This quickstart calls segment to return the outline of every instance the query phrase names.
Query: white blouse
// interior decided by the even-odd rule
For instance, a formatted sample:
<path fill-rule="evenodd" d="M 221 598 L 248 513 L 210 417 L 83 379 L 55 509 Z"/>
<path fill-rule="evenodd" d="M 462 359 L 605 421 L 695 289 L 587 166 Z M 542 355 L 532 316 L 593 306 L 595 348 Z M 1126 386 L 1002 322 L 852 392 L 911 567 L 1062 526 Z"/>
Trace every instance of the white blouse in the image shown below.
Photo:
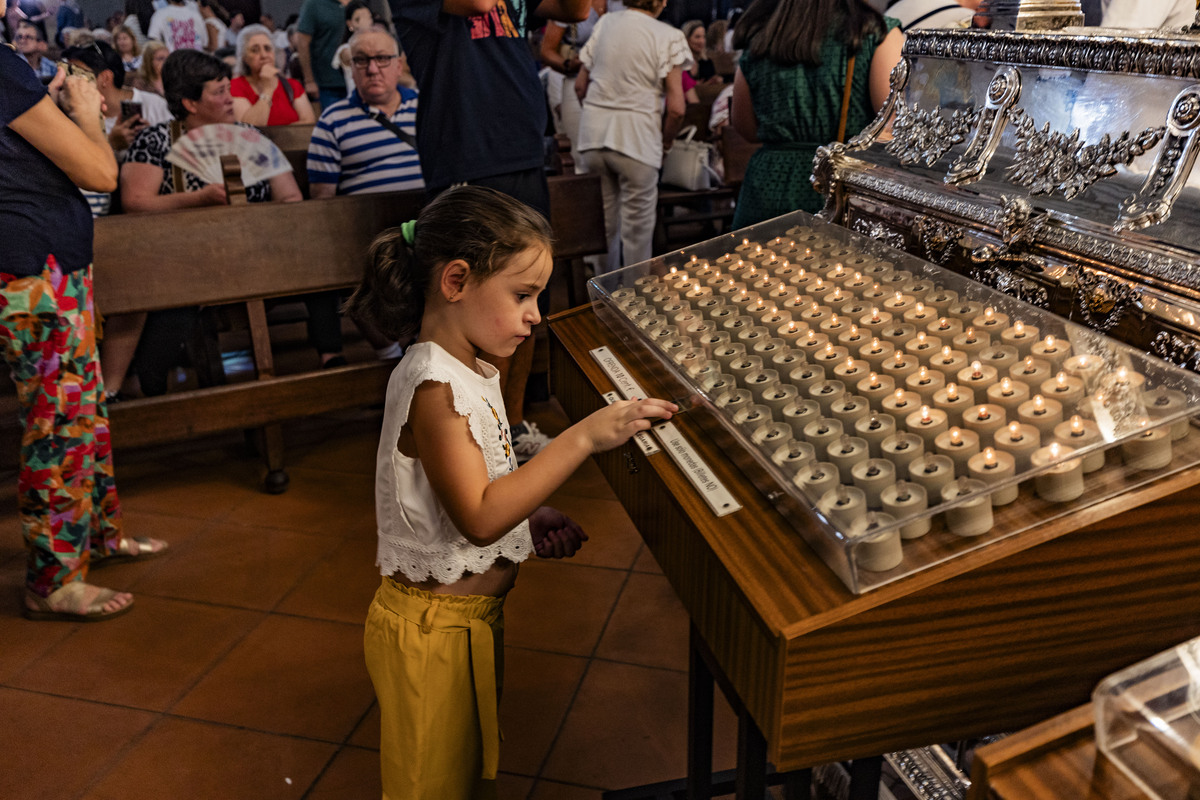
<path fill-rule="evenodd" d="M 378 541 L 376 562 L 383 576 L 401 572 L 409 581 L 418 582 L 433 578 L 444 584 L 455 583 L 466 572 L 483 573 L 501 556 L 517 564 L 530 556 L 533 548 L 528 522 L 524 521 L 488 547 L 475 547 L 457 530 L 431 488 L 421 462 L 399 452 L 399 435 L 407 421 L 415 390 L 426 381 L 445 383 L 452 389 L 455 411 L 468 419 L 471 434 L 482 451 L 490 482 L 513 471 L 517 466 L 499 383 L 498 371 L 492 365 L 477 360 L 479 372 L 471 369 L 433 342 L 422 342 L 410 346 L 390 377 L 382 433 L 377 456 L 376 503 Z"/>
<path fill-rule="evenodd" d="M 655 168 L 662 164 L 662 121 L 664 94 L 663 81 L 672 69 L 690 67 L 692 56 L 682 31 L 639 11 L 626 10 L 603 15 L 582 50 L 579 58 L 588 70 L 590 83 L 582 106 L 578 147 L 580 151 L 604 148 L 614 150 Z"/>

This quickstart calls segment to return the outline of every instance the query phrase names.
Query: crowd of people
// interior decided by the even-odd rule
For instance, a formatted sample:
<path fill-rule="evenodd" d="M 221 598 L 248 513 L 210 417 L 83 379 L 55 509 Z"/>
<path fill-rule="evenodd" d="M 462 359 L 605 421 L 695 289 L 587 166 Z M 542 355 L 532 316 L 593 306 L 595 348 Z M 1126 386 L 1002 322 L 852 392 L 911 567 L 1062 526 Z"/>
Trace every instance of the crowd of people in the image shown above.
<path fill-rule="evenodd" d="M 176 165 L 170 156 L 182 142 L 204 141 L 217 125 L 244 132 L 277 126 L 312 125 L 306 173 L 311 201 L 352 194 L 424 188 L 430 202 L 418 219 L 379 236 L 349 313 L 382 359 L 406 354 L 389 385 L 377 470 L 380 588 L 367 620 L 366 657 L 380 702 L 382 782 L 387 797 L 479 797 L 496 773 L 503 603 L 524 558 L 571 556 L 587 538 L 574 522 L 541 504 L 587 456 L 617 446 L 677 409 L 659 400 L 614 403 L 552 440 L 523 416 L 535 327 L 544 315 L 551 263 L 546 141 L 555 130 L 569 138 L 576 168 L 600 177 L 612 268 L 650 258 L 660 169 L 690 106 L 711 109 L 709 129 L 728 126 L 761 146 L 748 163 L 733 222 L 736 228 L 821 202 L 808 183 L 815 148 L 864 127 L 885 101 L 889 73 L 900 57 L 903 31 L 923 25 L 981 25 L 976 0 L 894 0 L 884 12 L 864 0 L 757 0 L 712 20 L 713 4 L 681 8 L 666 22 L 667 0 L 392 0 L 388 6 L 356 0 L 306 0 L 282 31 L 252 0 L 128 0 L 124 12 L 93 29 L 74 0 L 61 0 L 54 27 L 40 0 L 0 0 L 10 47 L 0 47 L 0 226 L 7 234 L 0 260 L 0 339 L 15 382 L 24 422 L 18 497 L 28 559 L 23 611 L 32 620 L 100 621 L 129 612 L 133 596 L 88 582 L 89 570 L 117 560 L 150 558 L 168 549 L 166 541 L 124 533 L 112 461 L 106 406 L 134 390 L 160 395 L 200 309 L 186 308 L 108 319 L 103 352 L 98 351 L 92 291 L 92 216 L 225 205 L 226 187 Z M 310 341 L 325 367 L 343 365 L 339 295 L 306 295 Z M 304 196 L 287 168 L 244 188 L 248 202 L 301 202 Z M 1141 27 L 1191 20 L 1191 0 L 1139 3 Z M 1129 2 L 1088 3 L 1100 23 L 1126 23 Z"/>

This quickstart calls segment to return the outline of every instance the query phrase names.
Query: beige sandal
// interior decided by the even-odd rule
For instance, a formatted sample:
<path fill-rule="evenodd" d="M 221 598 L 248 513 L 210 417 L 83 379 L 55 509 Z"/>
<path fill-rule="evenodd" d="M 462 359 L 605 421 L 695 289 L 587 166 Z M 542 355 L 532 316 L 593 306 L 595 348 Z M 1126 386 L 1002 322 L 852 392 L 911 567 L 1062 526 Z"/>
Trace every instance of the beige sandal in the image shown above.
<path fill-rule="evenodd" d="M 101 557 L 92 557 L 90 564 L 91 568 L 95 569 L 117 563 L 132 561 L 144 561 L 162 554 L 169 548 L 169 544 L 165 541 L 148 537 L 130 537 L 126 536 L 121 541 L 117 548 L 109 555 Z"/>
<path fill-rule="evenodd" d="M 125 605 L 115 611 L 107 612 L 103 608 L 119 593 L 114 590 L 96 586 L 80 581 L 74 581 L 61 587 L 44 598 L 31 591 L 26 590 L 24 615 L 28 619 L 38 621 L 50 621 L 95 622 L 114 618 L 128 612 L 134 603 L 133 598 Z"/>

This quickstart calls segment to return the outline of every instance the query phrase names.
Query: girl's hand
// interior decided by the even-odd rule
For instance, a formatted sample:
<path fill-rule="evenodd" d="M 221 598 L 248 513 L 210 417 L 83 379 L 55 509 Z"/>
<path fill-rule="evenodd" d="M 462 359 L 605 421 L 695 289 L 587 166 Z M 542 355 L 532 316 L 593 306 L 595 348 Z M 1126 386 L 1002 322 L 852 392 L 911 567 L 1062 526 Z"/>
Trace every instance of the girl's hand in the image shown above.
<path fill-rule="evenodd" d="M 225 205 L 228 201 L 224 184 L 216 183 L 206 185 L 198 192 L 204 199 L 204 205 Z"/>
<path fill-rule="evenodd" d="M 591 414 L 578 424 L 580 431 L 591 444 L 593 454 L 612 449 L 626 442 L 635 434 L 650 429 L 653 419 L 667 420 L 678 410 L 678 406 L 667 401 L 656 399 L 618 401 Z"/>
<path fill-rule="evenodd" d="M 588 538 L 586 534 L 575 521 L 556 509 L 546 506 L 541 506 L 529 518 L 530 530 L 534 545 L 535 553 L 542 558 L 564 558 L 573 556 Z"/>

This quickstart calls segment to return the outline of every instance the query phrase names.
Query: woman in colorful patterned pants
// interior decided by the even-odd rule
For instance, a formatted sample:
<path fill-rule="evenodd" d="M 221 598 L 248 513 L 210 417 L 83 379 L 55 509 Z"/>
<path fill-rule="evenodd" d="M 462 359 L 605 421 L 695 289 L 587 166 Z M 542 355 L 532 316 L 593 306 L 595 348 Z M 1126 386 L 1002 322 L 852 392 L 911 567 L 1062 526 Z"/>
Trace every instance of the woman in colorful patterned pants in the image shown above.
<path fill-rule="evenodd" d="M 0 342 L 16 383 L 24 426 L 18 487 L 18 503 L 28 557 L 24 611 L 30 619 L 103 620 L 129 611 L 133 596 L 85 583 L 89 567 L 103 561 L 151 556 L 167 548 L 163 541 L 122 536 L 103 386 L 96 354 L 92 297 L 92 218 L 78 187 L 98 192 L 116 189 L 117 167 L 102 125 L 100 94 L 84 75 L 67 77 L 62 67 L 47 91 L 23 60 L 8 47 L 0 47 L 0 226 L 6 240 L 0 255 Z"/>

